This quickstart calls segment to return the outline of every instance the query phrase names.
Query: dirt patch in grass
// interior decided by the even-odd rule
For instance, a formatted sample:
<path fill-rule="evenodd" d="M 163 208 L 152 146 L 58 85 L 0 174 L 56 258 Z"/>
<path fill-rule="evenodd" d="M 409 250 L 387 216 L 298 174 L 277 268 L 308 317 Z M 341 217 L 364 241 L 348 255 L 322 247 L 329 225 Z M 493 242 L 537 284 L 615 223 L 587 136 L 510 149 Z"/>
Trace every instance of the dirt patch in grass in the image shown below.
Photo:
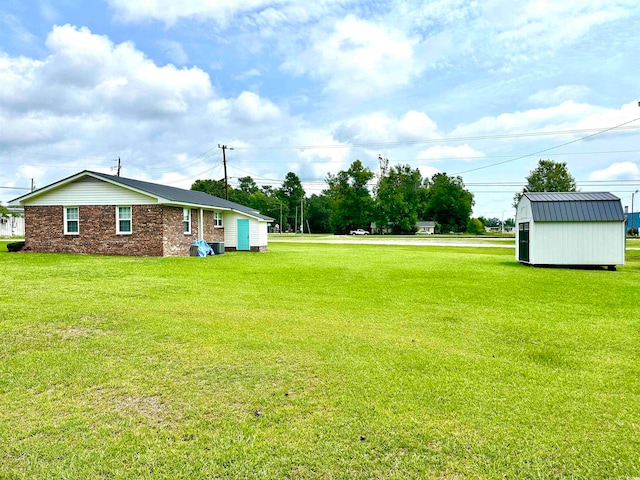
<path fill-rule="evenodd" d="M 165 423 L 166 418 L 167 408 L 165 404 L 159 396 L 141 396 L 139 397 L 128 395 L 117 397 L 114 401 L 114 407 L 115 411 L 122 415 L 140 415 L 153 423 L 160 424 Z"/>
<path fill-rule="evenodd" d="M 69 340 L 79 338 L 88 338 L 96 336 L 101 336 L 108 335 L 110 332 L 98 329 L 79 327 L 67 327 L 69 328 L 58 330 L 56 333 L 61 340 Z"/>

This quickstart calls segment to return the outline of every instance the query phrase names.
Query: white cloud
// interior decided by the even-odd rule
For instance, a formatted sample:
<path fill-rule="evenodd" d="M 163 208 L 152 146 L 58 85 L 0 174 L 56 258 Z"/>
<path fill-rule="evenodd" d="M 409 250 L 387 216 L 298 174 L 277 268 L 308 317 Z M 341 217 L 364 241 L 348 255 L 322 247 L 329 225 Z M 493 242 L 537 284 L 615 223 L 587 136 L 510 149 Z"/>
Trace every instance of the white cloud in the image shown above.
<path fill-rule="evenodd" d="M 262 75 L 261 71 L 257 68 L 252 68 L 248 70 L 239 75 L 238 75 L 234 77 L 238 80 L 246 80 L 252 78 L 260 77 Z"/>
<path fill-rule="evenodd" d="M 592 105 L 566 101 L 559 105 L 550 107 L 533 109 L 511 113 L 505 113 L 495 116 L 486 116 L 470 124 L 457 126 L 450 135 L 454 137 L 462 137 L 486 134 L 550 131 L 583 128 L 593 119 L 598 119 L 599 127 L 605 128 L 610 124 L 603 120 L 609 110 L 605 108 Z"/>
<path fill-rule="evenodd" d="M 560 2 L 551 0 L 529 0 L 514 11 L 510 2 L 503 0 L 488 2 L 484 7 L 483 21 L 498 33 L 496 38 L 509 52 L 530 52 L 534 54 L 544 48 L 557 48 L 564 47 L 578 40 L 595 27 L 624 17 L 632 4 L 624 0 L 615 1 L 605 0 L 597 0 L 586 2 L 579 0 L 568 0 Z"/>
<path fill-rule="evenodd" d="M 528 100 L 533 103 L 548 105 L 558 104 L 568 100 L 578 100 L 586 95 L 590 92 L 589 88 L 583 85 L 563 85 L 551 89 L 539 91 L 529 96 Z"/>
<path fill-rule="evenodd" d="M 40 5 L 40 12 L 42 16 L 47 22 L 52 23 L 58 22 L 60 18 L 60 14 L 54 6 L 50 2 L 45 0 L 41 0 Z"/>
<path fill-rule="evenodd" d="M 35 45 L 38 41 L 37 37 L 25 28 L 19 18 L 14 15 L 6 14 L 0 20 L 0 22 L 6 31 L 10 32 L 15 41 L 22 46 Z"/>
<path fill-rule="evenodd" d="M 273 122 L 284 117 L 283 113 L 277 105 L 270 101 L 262 98 L 253 92 L 244 91 L 236 99 L 219 99 L 211 102 L 208 107 L 209 114 L 220 119 L 223 118 L 234 123 L 239 126 L 256 125 L 269 125 Z"/>
<path fill-rule="evenodd" d="M 424 69 L 425 65 L 414 60 L 414 48 L 418 42 L 418 38 L 408 38 L 404 32 L 378 22 L 367 21 L 348 14 L 345 18 L 333 24 L 328 31 L 324 26 L 318 27 L 311 33 L 310 42 L 302 52 L 296 52 L 282 65 L 282 69 L 297 75 L 307 75 L 324 83 L 324 91 L 336 93 L 344 97 L 367 98 L 406 85 Z"/>
<path fill-rule="evenodd" d="M 179 65 L 184 65 L 189 61 L 189 57 L 187 53 L 181 43 L 175 41 L 163 40 L 159 42 L 161 47 L 165 52 L 168 57 L 174 64 Z"/>
<path fill-rule="evenodd" d="M 159 67 L 130 43 L 115 45 L 107 37 L 93 34 L 87 29 L 66 25 L 54 27 L 47 39 L 46 44 L 51 53 L 42 61 L 4 56 L 0 58 L 1 69 L 0 78 L 3 83 L 0 98 L 2 105 L 21 111 L 45 111 L 60 115 L 82 115 L 88 112 L 108 112 L 140 118 L 173 115 L 186 112 L 189 108 L 209 99 L 213 94 L 208 74 L 197 68 L 178 69 L 172 65 Z"/>
<path fill-rule="evenodd" d="M 168 25 L 173 25 L 183 19 L 195 19 L 199 21 L 212 19 L 221 24 L 228 24 L 232 17 L 244 14 L 252 14 L 255 23 L 262 25 L 267 24 L 294 22 L 303 22 L 315 17 L 326 11 L 334 3 L 342 4 L 345 0 L 318 0 L 311 2 L 304 0 L 185 0 L 178 2 L 171 0 L 149 0 L 141 1 L 119 0 L 107 0 L 120 20 L 128 22 L 144 22 L 150 20 L 160 21 Z"/>
<path fill-rule="evenodd" d="M 418 153 L 418 158 L 422 160 L 428 160 L 433 161 L 457 159 L 464 160 L 472 160 L 485 157 L 484 153 L 473 148 L 466 144 L 458 146 L 438 145 L 425 149 Z"/>
<path fill-rule="evenodd" d="M 640 168 L 637 163 L 629 162 L 618 162 L 620 163 L 615 163 L 606 168 L 592 172 L 589 176 L 590 180 L 598 180 L 602 181 L 613 180 L 635 180 L 640 178 Z"/>
<path fill-rule="evenodd" d="M 420 172 L 421 176 L 426 179 L 428 178 L 430 179 L 434 175 L 441 172 L 438 168 L 428 165 L 427 165 L 420 164 L 416 166 Z"/>
<path fill-rule="evenodd" d="M 376 112 L 366 115 L 356 117 L 334 126 L 334 136 L 341 142 L 357 144 L 384 143 L 420 140 L 430 138 L 440 138 L 441 135 L 435 122 L 425 113 L 412 110 L 400 118 L 394 118 L 385 112 Z"/>

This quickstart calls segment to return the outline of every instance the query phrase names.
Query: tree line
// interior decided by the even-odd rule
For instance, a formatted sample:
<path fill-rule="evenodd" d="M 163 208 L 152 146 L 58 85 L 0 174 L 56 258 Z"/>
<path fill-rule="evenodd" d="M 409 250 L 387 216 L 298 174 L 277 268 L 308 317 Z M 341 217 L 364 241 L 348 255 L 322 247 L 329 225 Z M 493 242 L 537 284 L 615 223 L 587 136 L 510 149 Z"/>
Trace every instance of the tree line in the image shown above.
<path fill-rule="evenodd" d="M 418 169 L 405 165 L 389 166 L 389 159 L 383 159 L 378 175 L 364 166 L 360 160 L 355 160 L 350 167 L 335 174 L 327 174 L 325 181 L 328 187 L 319 194 L 313 194 L 307 198 L 299 176 L 292 172 L 287 173 L 281 186 L 277 188 L 267 185 L 260 186 L 249 176 L 239 178 L 237 188 L 228 187 L 228 200 L 247 206 L 275 219 L 275 223 L 280 231 L 298 231 L 302 229 L 316 233 L 344 234 L 359 228 L 373 230 L 377 233 L 412 234 L 416 232 L 419 219 L 435 221 L 436 233 L 463 232 L 482 235 L 487 227 L 502 227 L 502 220 L 495 218 L 471 218 L 474 201 L 473 193 L 466 189 L 461 177 L 438 173 L 429 178 L 422 177 Z M 514 207 L 523 193 L 541 191 L 576 191 L 576 184 L 565 163 L 558 163 L 551 160 L 540 160 L 537 167 L 526 178 L 527 182 L 521 193 L 515 193 Z M 202 179 L 194 182 L 190 189 L 205 192 L 221 198 L 225 197 L 225 180 Z M 504 222 L 505 227 L 515 226 L 514 220 L 510 218 Z"/>
<path fill-rule="evenodd" d="M 361 227 L 367 230 L 375 229 L 376 233 L 411 234 L 416 232 L 418 220 L 433 220 L 439 232 L 461 232 L 466 231 L 474 203 L 473 194 L 466 189 L 461 177 L 438 173 L 429 178 L 423 178 L 418 169 L 405 165 L 388 166 L 388 160 L 384 160 L 380 173 L 376 175 L 359 160 L 355 160 L 348 169 L 327 176 L 325 180 L 328 187 L 319 194 L 313 194 L 307 198 L 299 177 L 293 172 L 287 173 L 281 187 L 277 188 L 266 185 L 260 186 L 249 176 L 239 178 L 237 187 L 228 189 L 229 200 L 254 209 L 274 219 L 282 231 L 299 231 L 301 227 L 301 216 L 304 209 L 304 226 L 306 232 L 342 234 Z M 225 184 L 223 180 L 195 180 L 190 189 L 204 192 L 220 197 L 225 198 Z M 368 188 L 373 183 L 373 189 Z"/>

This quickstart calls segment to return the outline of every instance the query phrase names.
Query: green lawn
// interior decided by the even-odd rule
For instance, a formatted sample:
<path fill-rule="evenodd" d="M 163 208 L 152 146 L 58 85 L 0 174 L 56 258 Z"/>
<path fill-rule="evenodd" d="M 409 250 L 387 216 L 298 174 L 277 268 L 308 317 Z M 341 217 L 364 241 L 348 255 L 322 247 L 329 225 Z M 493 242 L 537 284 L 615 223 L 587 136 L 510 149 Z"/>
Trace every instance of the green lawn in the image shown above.
<path fill-rule="evenodd" d="M 515 263 L 512 249 L 276 243 L 267 254 L 230 253 L 212 258 L 125 258 L 0 252 L 0 478 L 504 478 L 630 478 L 640 476 L 640 250 L 628 250 L 627 264 L 616 271 L 530 268 Z"/>

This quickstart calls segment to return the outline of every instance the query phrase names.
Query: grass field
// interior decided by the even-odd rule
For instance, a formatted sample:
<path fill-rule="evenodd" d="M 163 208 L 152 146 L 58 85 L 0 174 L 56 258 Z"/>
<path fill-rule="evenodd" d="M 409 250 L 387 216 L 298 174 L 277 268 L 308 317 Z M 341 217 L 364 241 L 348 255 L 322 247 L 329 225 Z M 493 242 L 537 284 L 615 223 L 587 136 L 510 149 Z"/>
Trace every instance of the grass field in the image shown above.
<path fill-rule="evenodd" d="M 627 264 L 616 271 L 529 268 L 514 262 L 512 249 L 370 245 L 272 244 L 267 254 L 230 253 L 210 258 L 131 258 L 9 253 L 0 245 L 0 478 L 631 478 L 640 476 L 640 251 L 628 250 Z"/>

